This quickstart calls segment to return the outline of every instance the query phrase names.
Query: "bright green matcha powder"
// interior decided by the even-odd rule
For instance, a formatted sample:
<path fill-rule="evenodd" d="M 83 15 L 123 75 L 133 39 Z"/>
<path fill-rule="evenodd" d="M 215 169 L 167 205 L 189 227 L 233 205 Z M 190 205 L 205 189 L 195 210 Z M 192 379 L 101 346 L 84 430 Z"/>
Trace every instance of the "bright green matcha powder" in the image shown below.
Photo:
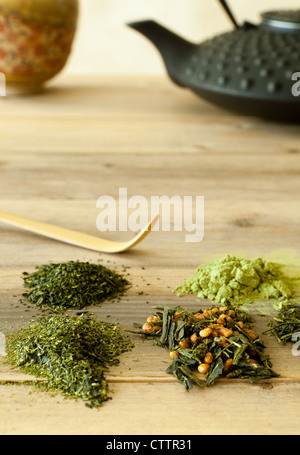
<path fill-rule="evenodd" d="M 279 299 L 286 300 L 292 297 L 293 291 L 292 280 L 283 273 L 282 269 L 282 265 L 272 262 L 268 262 L 261 258 L 257 258 L 252 260 L 242 259 L 231 255 L 228 255 L 209 264 L 199 266 L 196 270 L 196 274 L 176 288 L 178 295 L 187 294 L 194 294 L 201 299 L 207 299 L 223 304 L 239 305 L 245 303 L 249 303 L 256 299 Z"/>

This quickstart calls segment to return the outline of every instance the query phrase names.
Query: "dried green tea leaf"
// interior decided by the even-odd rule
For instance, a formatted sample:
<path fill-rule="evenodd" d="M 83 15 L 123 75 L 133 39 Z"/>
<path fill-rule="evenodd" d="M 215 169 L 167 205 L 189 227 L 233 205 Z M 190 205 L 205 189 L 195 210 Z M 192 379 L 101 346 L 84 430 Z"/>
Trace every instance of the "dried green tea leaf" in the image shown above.
<path fill-rule="evenodd" d="M 55 315 L 42 318 L 38 322 L 18 331 L 7 337 L 7 355 L 6 362 L 19 368 L 24 372 L 47 380 L 45 388 L 49 390 L 59 390 L 62 394 L 83 399 L 89 407 L 100 407 L 104 401 L 108 400 L 108 386 L 104 376 L 109 366 L 119 363 L 118 355 L 132 348 L 132 343 L 122 330 L 115 324 L 96 321 L 92 315 L 82 313 L 81 317 L 71 316 Z"/>
<path fill-rule="evenodd" d="M 213 363 L 211 367 L 206 376 L 206 385 L 212 385 L 217 378 L 222 375 L 224 366 L 224 362 L 221 356 L 219 356 Z"/>
<path fill-rule="evenodd" d="M 266 332 L 276 337 L 277 341 L 281 343 L 291 342 L 294 341 L 292 338 L 294 334 L 300 332 L 300 306 L 292 304 L 285 304 L 278 313 L 276 317 L 274 317 L 274 321 L 270 321 L 269 324 L 270 329 Z"/>
<path fill-rule="evenodd" d="M 88 306 L 96 306 L 107 300 L 111 300 L 119 297 L 124 294 L 130 284 L 126 279 L 117 273 L 99 264 L 92 264 L 88 262 L 70 261 L 69 262 L 44 265 L 38 267 L 36 272 L 29 274 L 27 273 L 23 274 L 24 286 L 30 290 L 23 295 L 27 301 L 38 306 L 47 306 L 55 310 L 71 308 L 81 309 Z"/>

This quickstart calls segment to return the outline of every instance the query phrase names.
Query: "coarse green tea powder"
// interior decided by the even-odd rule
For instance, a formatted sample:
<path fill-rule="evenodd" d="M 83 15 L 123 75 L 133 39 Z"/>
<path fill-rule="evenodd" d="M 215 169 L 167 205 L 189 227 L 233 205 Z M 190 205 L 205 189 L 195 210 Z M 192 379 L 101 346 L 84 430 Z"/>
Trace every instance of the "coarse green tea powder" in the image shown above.
<path fill-rule="evenodd" d="M 22 295 L 28 302 L 40 307 L 47 306 L 56 310 L 72 308 L 77 309 L 81 309 L 88 306 L 98 306 L 104 301 L 118 298 L 123 295 L 130 284 L 125 278 L 116 272 L 104 266 L 87 262 L 72 261 L 61 263 L 53 263 L 36 267 L 37 271 L 30 274 L 26 273 L 23 274 L 24 286 L 30 290 Z"/>
<path fill-rule="evenodd" d="M 186 294 L 194 294 L 201 299 L 208 299 L 223 304 L 227 303 L 234 305 L 249 303 L 256 299 L 279 299 L 286 300 L 292 297 L 294 292 L 292 280 L 283 273 L 282 269 L 282 265 L 259 258 L 250 260 L 236 257 L 232 255 L 226 255 L 220 259 L 198 267 L 195 274 L 180 285 L 175 290 L 179 295 Z"/>
<path fill-rule="evenodd" d="M 82 314 L 80 317 L 72 316 L 54 315 L 42 318 L 38 322 L 7 336 L 7 344 L 6 348 L 7 356 L 6 363 L 18 367 L 24 372 L 47 380 L 43 387 L 48 390 L 57 390 L 67 396 L 83 399 L 89 407 L 100 407 L 103 402 L 108 400 L 108 387 L 105 377 L 105 373 L 109 366 L 119 363 L 118 356 L 133 347 L 132 343 L 125 333 L 115 324 L 95 320 L 94 316 Z"/>

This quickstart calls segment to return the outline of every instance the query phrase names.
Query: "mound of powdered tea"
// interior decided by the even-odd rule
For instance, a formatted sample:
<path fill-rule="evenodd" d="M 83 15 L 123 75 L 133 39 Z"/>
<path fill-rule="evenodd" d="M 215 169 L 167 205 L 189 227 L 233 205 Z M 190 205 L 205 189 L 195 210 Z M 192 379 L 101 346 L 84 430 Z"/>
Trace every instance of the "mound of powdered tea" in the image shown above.
<path fill-rule="evenodd" d="M 130 284 L 123 276 L 101 265 L 87 262 L 71 261 L 63 263 L 55 263 L 36 267 L 37 271 L 33 273 L 29 274 L 25 272 L 23 275 L 24 281 L 24 286 L 30 290 L 22 295 L 28 302 L 41 307 L 47 306 L 57 310 L 70 308 L 79 309 L 89 306 L 95 306 L 99 305 L 106 300 L 111 300 L 122 296 Z"/>
<path fill-rule="evenodd" d="M 201 299 L 208 299 L 223 304 L 228 303 L 234 306 L 245 303 L 249 303 L 256 299 L 279 299 L 286 300 L 292 297 L 294 292 L 293 288 L 292 279 L 286 276 L 282 270 L 282 265 L 267 261 L 261 258 L 257 258 L 252 260 L 238 258 L 232 255 L 227 255 L 211 263 L 200 266 L 197 268 L 194 275 L 176 288 L 178 295 L 187 294 L 194 294 Z"/>

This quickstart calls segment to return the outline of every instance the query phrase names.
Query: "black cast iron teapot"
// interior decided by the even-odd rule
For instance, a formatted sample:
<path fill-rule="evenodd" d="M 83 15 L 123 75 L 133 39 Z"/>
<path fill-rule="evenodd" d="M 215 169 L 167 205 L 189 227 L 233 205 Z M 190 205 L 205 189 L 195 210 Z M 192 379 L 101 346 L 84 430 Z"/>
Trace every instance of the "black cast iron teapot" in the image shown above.
<path fill-rule="evenodd" d="M 220 0 L 236 29 L 199 44 L 194 44 L 180 37 L 156 22 L 151 20 L 130 23 L 129 26 L 146 36 L 159 50 L 163 58 L 169 75 L 174 82 L 180 86 L 189 88 L 203 98 L 220 106 L 240 112 L 244 114 L 292 122 L 300 122 L 300 10 L 292 11 L 270 11 L 262 14 L 262 22 L 257 25 L 247 22 L 239 26 L 228 6 L 224 0 Z"/>

